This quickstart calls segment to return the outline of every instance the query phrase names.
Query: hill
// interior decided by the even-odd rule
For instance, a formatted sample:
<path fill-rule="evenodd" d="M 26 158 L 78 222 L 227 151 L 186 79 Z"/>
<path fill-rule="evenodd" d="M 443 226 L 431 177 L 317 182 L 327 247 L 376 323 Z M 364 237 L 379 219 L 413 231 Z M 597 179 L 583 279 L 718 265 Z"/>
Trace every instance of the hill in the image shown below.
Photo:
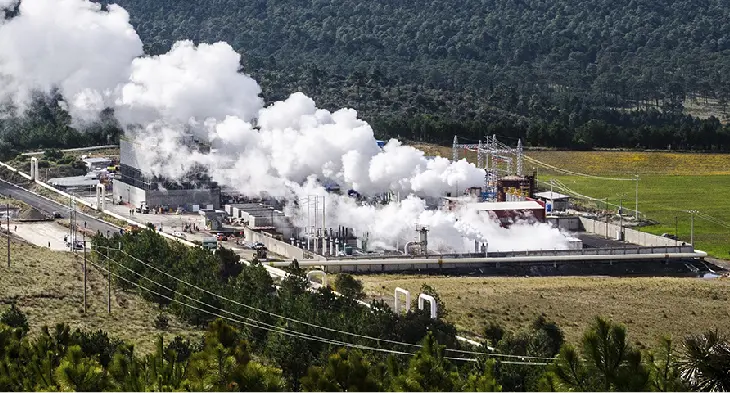
<path fill-rule="evenodd" d="M 107 314 L 106 285 L 106 277 L 89 264 L 87 278 L 87 313 L 83 314 L 83 255 L 55 251 L 14 241 L 11 244 L 11 265 L 9 273 L 3 259 L 3 272 L 0 276 L 0 312 L 4 311 L 10 303 L 14 303 L 26 313 L 33 335 L 39 333 L 42 326 L 52 327 L 58 323 L 65 323 L 74 329 L 93 330 L 101 329 L 114 336 L 133 344 L 143 353 L 151 352 L 155 345 L 155 338 L 162 333 L 166 342 L 178 335 L 189 338 L 203 336 L 201 331 L 178 321 L 173 315 L 167 315 L 169 320 L 169 328 L 163 331 L 156 328 L 154 323 L 159 311 L 150 303 L 133 293 L 120 291 L 115 288 L 112 292 L 112 315 Z M 6 249 L 3 243 L 3 256 Z"/>
<path fill-rule="evenodd" d="M 669 146 L 709 150 L 730 150 L 730 135 L 715 118 L 703 123 L 684 115 L 688 113 L 724 118 L 730 93 L 730 26 L 723 22 L 730 17 L 730 10 L 719 0 L 698 3 L 687 0 L 661 3 L 631 0 L 607 1 L 559 0 L 555 1 L 467 0 L 458 2 L 381 0 L 368 2 L 315 0 L 305 1 L 286 0 L 254 1 L 208 0 L 204 2 L 123 0 L 113 1 L 127 8 L 149 54 L 164 54 L 176 40 L 190 39 L 196 42 L 226 41 L 243 55 L 243 67 L 261 83 L 267 101 L 281 100 L 298 89 L 313 97 L 324 108 L 354 107 L 384 137 L 396 136 L 445 144 L 456 134 L 476 139 L 486 133 L 525 138 L 532 145 L 580 148 L 588 146 L 665 148 Z"/>

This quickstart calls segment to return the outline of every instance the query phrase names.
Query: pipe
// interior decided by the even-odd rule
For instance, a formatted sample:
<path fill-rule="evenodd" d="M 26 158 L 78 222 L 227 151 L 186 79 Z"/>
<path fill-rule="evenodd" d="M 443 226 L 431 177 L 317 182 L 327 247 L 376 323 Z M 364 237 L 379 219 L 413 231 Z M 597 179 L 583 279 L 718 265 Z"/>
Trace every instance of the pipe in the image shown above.
<path fill-rule="evenodd" d="M 696 258 L 703 258 L 709 255 L 705 252 L 697 250 L 692 253 L 646 254 L 606 255 L 575 255 L 553 256 L 528 256 L 506 257 L 476 258 L 455 258 L 436 260 L 437 259 L 415 258 L 411 259 L 407 258 L 373 259 L 346 259 L 319 261 L 314 261 L 300 262 L 300 266 L 340 266 L 363 265 L 421 265 L 436 264 L 440 261 L 443 264 L 467 264 L 525 262 L 554 262 L 583 261 L 620 260 L 650 260 L 673 259 Z M 272 262 L 273 266 L 288 266 L 290 262 Z"/>
<path fill-rule="evenodd" d="M 416 242 L 412 241 L 411 242 L 407 242 L 404 248 L 404 253 L 405 255 L 409 255 L 408 249 L 410 245 L 415 244 L 420 242 Z"/>

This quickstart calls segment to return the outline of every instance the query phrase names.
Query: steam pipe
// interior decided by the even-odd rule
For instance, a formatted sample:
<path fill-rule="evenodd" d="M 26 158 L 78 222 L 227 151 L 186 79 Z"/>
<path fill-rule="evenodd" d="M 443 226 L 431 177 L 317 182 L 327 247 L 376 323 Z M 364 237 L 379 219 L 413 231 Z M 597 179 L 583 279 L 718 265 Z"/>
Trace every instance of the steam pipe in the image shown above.
<path fill-rule="evenodd" d="M 406 243 L 404 249 L 404 253 L 405 255 L 409 255 L 408 249 L 410 245 L 420 243 L 418 242 L 411 241 Z"/>
<path fill-rule="evenodd" d="M 650 260 L 697 258 L 703 258 L 707 256 L 706 252 L 696 250 L 692 253 L 643 254 L 609 255 L 592 255 L 534 256 L 501 257 L 481 258 L 453 258 L 437 260 L 424 258 L 356 259 L 340 259 L 321 261 L 308 261 L 300 262 L 300 266 L 339 266 L 362 265 L 424 265 L 441 263 L 442 264 L 470 264 L 524 262 L 554 262 L 587 261 Z M 271 262 L 272 266 L 279 267 L 288 266 L 291 262 Z"/>

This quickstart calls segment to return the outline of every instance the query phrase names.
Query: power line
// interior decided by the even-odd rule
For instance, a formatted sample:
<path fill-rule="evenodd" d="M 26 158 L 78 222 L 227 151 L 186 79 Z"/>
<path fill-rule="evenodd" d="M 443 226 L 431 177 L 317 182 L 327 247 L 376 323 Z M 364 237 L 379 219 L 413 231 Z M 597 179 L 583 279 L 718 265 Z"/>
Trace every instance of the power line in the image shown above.
<path fill-rule="evenodd" d="M 214 312 L 200 308 L 162 294 L 158 292 L 127 279 L 100 266 L 93 262 L 89 262 L 95 267 L 109 274 L 141 289 L 160 297 L 185 306 L 220 318 L 247 326 L 273 332 L 279 333 L 297 338 L 302 338 L 314 341 L 318 341 L 333 345 L 339 345 L 351 347 L 359 349 L 365 349 L 403 355 L 412 355 L 414 353 L 397 351 L 387 349 L 368 347 L 360 345 L 334 341 L 323 338 L 309 336 L 300 332 L 294 334 L 284 329 L 276 330 L 234 318 L 224 316 Z M 201 302 L 203 304 L 214 309 L 218 309 L 217 307 Z M 172 290 L 171 292 L 184 295 L 180 293 Z"/>
<path fill-rule="evenodd" d="M 250 318 L 244 318 L 254 322 L 248 322 L 234 318 L 221 315 L 217 313 L 200 308 L 162 294 L 125 278 L 104 268 L 93 262 L 89 261 L 96 268 L 143 290 L 168 300 L 222 319 L 271 332 L 278 333 L 296 338 L 301 338 L 313 341 L 318 341 L 327 344 L 338 346 L 344 346 L 357 349 L 375 351 L 399 355 L 416 355 L 416 353 L 399 351 L 382 348 L 378 348 L 332 340 L 316 336 L 312 336 L 296 331 L 290 331 L 280 327 L 271 328 L 258 325 L 260 323 L 268 325 L 260 321 L 254 320 Z M 174 293 L 182 295 L 203 305 L 215 309 L 224 310 L 196 299 L 193 299 L 186 295 L 170 289 L 127 268 L 117 261 L 105 256 L 116 264 L 129 270 L 153 283 L 162 287 Z M 544 366 L 549 363 L 505 361 L 500 361 L 500 363 L 509 364 L 535 365 Z M 445 357 L 443 359 L 462 361 L 477 362 L 479 359 L 471 358 Z M 95 250 L 100 255 L 104 255 Z"/>
<path fill-rule="evenodd" d="M 187 295 L 176 291 L 135 271 L 125 266 L 121 263 L 95 250 L 91 250 L 94 252 L 128 271 L 149 282 L 173 293 L 177 293 L 186 298 L 203 306 L 214 308 L 233 316 L 241 318 L 255 324 L 261 324 L 273 329 L 281 329 L 281 327 L 276 326 L 231 312 L 198 300 Z M 311 336 L 324 340 L 329 340 L 340 345 L 346 345 L 347 343 L 336 340 L 331 340 L 326 338 L 315 336 Z M 297 331 L 297 333 L 303 336 L 308 336 L 310 335 Z"/>
<path fill-rule="evenodd" d="M 605 177 L 576 172 L 554 166 L 543 162 L 528 156 L 524 155 L 527 160 L 544 167 L 550 169 L 570 175 L 585 177 L 590 178 L 603 180 L 618 181 L 636 181 L 636 178 L 621 178 Z"/>
<path fill-rule="evenodd" d="M 144 265 L 181 283 L 218 298 L 263 314 L 282 319 L 290 322 L 299 323 L 311 327 L 321 329 L 332 332 L 348 335 L 354 337 L 399 345 L 422 348 L 422 345 L 408 343 L 358 334 L 331 328 L 287 317 L 261 309 L 230 299 L 188 282 L 172 275 L 130 254 L 123 250 L 104 246 L 98 246 L 96 247 L 114 251 L 118 251 Z M 553 360 L 556 358 L 515 355 L 492 353 L 491 356 L 499 357 L 523 359 Z M 474 355 L 484 355 L 484 352 L 469 351 L 454 349 L 444 349 L 447 351 L 458 353 Z M 98 251 L 94 251 L 102 255 Z"/>

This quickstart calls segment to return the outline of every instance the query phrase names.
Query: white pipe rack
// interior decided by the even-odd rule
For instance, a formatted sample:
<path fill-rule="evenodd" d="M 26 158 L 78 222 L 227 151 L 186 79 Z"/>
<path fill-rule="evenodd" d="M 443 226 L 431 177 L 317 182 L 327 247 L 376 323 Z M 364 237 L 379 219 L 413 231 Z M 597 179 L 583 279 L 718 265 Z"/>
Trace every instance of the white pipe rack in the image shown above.
<path fill-rule="evenodd" d="M 372 265 L 426 265 L 469 264 L 530 262 L 539 263 L 579 261 L 610 261 L 633 260 L 654 260 L 700 258 L 706 257 L 708 253 L 698 250 L 691 253 L 667 253 L 645 254 L 607 255 L 558 255 L 498 257 L 480 258 L 451 258 L 447 259 L 429 258 L 401 258 L 379 259 L 354 259 L 315 261 L 299 261 L 300 267 L 319 266 L 349 266 Z M 292 262 L 272 262 L 271 266 L 280 267 L 287 266 Z"/>

